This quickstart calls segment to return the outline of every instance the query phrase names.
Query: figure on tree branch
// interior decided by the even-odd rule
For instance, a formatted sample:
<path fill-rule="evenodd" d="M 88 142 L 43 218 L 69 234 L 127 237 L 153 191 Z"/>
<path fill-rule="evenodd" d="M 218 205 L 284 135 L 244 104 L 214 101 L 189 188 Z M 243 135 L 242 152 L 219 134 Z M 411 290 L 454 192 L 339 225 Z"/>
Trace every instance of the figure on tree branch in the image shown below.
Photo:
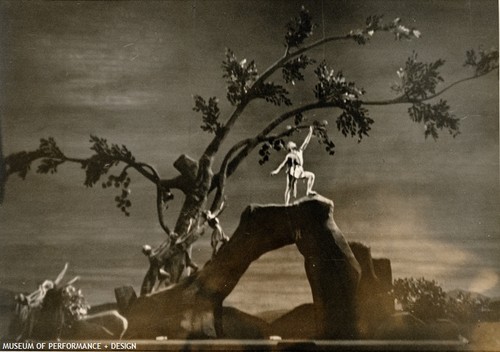
<path fill-rule="evenodd" d="M 209 227 L 213 230 L 211 236 L 212 258 L 213 259 L 217 253 L 217 247 L 220 241 L 223 245 L 229 241 L 229 237 L 225 234 L 219 221 L 218 216 L 224 211 L 225 207 L 225 203 L 224 200 L 218 210 L 213 213 L 209 210 L 202 212 L 202 217 L 207 223 Z"/>

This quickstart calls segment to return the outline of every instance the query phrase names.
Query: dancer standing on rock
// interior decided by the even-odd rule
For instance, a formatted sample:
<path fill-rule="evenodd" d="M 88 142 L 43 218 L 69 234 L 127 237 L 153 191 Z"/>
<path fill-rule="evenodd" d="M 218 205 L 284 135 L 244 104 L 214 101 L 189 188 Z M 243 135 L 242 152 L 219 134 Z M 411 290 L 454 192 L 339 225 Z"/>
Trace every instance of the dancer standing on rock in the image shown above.
<path fill-rule="evenodd" d="M 310 142 L 313 132 L 313 127 L 310 126 L 308 134 L 300 148 L 297 148 L 297 145 L 291 141 L 287 143 L 287 147 L 288 153 L 282 163 L 270 174 L 274 176 L 279 173 L 284 166 L 286 165 L 287 180 L 285 194 L 285 204 L 288 205 L 290 200 L 292 189 L 295 199 L 297 194 L 297 180 L 302 179 L 307 179 L 307 188 L 306 195 L 314 195 L 317 193 L 312 190 L 315 178 L 314 173 L 304 170 L 303 165 L 304 164 L 303 157 L 303 152 Z"/>

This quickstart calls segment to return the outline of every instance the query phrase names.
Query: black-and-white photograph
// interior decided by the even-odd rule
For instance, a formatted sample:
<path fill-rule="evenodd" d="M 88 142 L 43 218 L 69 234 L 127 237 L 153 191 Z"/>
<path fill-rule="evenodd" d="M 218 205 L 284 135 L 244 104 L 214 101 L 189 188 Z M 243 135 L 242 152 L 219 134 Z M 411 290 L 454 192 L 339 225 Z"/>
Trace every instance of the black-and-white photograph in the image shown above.
<path fill-rule="evenodd" d="M 233 0 L 85 1 L 0 0 L 0 351 L 15 350 L 242 350 L 277 351 L 380 350 L 500 351 L 500 281 L 499 40 L 499 3 L 495 0 Z"/>

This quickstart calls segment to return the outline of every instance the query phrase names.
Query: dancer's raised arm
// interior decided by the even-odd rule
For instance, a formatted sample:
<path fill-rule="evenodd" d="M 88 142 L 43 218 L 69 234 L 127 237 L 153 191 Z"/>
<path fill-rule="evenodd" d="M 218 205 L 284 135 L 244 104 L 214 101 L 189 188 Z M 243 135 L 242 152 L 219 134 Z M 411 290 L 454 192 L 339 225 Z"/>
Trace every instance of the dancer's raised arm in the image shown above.
<path fill-rule="evenodd" d="M 307 147 L 312 137 L 313 132 L 313 128 L 314 127 L 310 126 L 308 135 L 307 136 L 300 148 L 301 150 L 305 150 Z"/>

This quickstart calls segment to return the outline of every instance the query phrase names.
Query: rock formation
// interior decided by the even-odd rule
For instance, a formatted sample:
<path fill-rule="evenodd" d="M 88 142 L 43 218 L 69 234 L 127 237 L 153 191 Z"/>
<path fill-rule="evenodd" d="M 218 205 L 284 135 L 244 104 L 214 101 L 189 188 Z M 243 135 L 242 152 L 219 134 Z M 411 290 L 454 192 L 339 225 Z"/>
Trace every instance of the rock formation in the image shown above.
<path fill-rule="evenodd" d="M 239 225 L 228 243 L 222 247 L 216 257 L 198 272 L 170 288 L 150 295 L 139 297 L 129 308 L 126 315 L 129 322 L 129 327 L 125 338 L 154 338 L 159 335 L 182 339 L 191 338 L 214 338 L 224 336 L 222 303 L 236 285 L 251 263 L 268 252 L 294 243 L 304 258 L 306 274 L 312 290 L 314 316 L 315 338 L 342 339 L 358 338 L 356 299 L 362 270 L 351 249 L 333 218 L 334 207 L 333 202 L 321 196 L 316 196 L 302 199 L 289 206 L 277 205 L 251 205 L 242 213 Z"/>

